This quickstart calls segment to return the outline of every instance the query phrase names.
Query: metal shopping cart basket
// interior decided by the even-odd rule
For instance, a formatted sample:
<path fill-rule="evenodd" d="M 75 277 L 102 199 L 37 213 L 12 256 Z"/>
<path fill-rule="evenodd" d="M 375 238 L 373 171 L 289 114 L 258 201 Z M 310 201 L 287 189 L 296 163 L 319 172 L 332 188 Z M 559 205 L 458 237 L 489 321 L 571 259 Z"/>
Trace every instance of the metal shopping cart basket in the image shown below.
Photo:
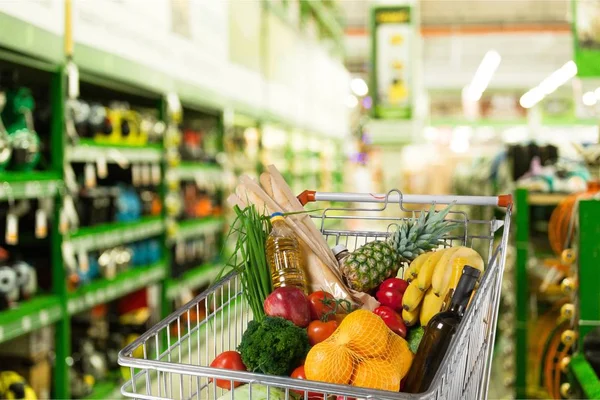
<path fill-rule="evenodd" d="M 217 387 L 216 379 L 249 384 L 251 398 L 260 399 L 258 386 L 282 389 L 285 399 L 402 399 L 466 399 L 486 398 L 489 380 L 501 287 L 509 230 L 512 202 L 510 195 L 495 197 L 404 195 L 395 189 L 384 195 L 339 193 L 322 193 L 306 191 L 298 197 L 304 205 L 308 202 L 384 203 L 372 208 L 327 208 L 315 219 L 329 245 L 344 243 L 351 251 L 369 241 L 385 239 L 391 226 L 414 216 L 409 210 L 424 208 L 424 204 L 449 204 L 455 202 L 457 211 L 462 206 L 506 208 L 505 220 L 469 220 L 466 212 L 454 211 L 446 217 L 456 222 L 459 228 L 444 239 L 446 246 L 461 245 L 476 247 L 488 263 L 476 294 L 428 391 L 420 394 L 397 393 L 252 373 L 210 368 L 211 361 L 223 351 L 235 350 L 252 315 L 243 295 L 237 274 L 229 274 L 183 307 L 164 319 L 121 351 L 119 355 L 119 365 L 129 368 L 132 377 L 123 384 L 121 391 L 124 396 L 139 399 L 193 399 L 242 398 Z M 359 230 L 327 229 L 333 221 L 343 221 Z M 267 399 L 281 399 L 280 391 L 268 391 Z"/>

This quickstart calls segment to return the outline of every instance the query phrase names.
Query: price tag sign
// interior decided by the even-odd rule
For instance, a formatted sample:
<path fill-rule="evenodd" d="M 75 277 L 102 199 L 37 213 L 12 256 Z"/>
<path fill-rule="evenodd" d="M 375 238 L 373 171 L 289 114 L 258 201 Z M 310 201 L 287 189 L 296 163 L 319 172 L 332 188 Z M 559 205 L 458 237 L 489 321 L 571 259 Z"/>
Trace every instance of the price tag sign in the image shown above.
<path fill-rule="evenodd" d="M 143 186 L 148 186 L 150 185 L 152 180 L 151 177 L 151 166 L 146 164 L 141 166 L 141 181 Z"/>
<path fill-rule="evenodd" d="M 93 188 L 95 187 L 97 183 L 96 176 L 96 172 L 94 164 L 90 163 L 88 163 L 87 165 L 86 163 L 84 170 L 85 186 L 88 188 Z"/>
<path fill-rule="evenodd" d="M 161 178 L 161 172 L 160 165 L 158 164 L 154 164 L 151 166 L 151 170 L 152 184 L 155 186 L 160 184 Z"/>
<path fill-rule="evenodd" d="M 134 186 L 139 186 L 141 182 L 141 173 L 140 166 L 141 165 L 135 164 L 131 166 L 132 180 L 133 187 Z"/>
<path fill-rule="evenodd" d="M 98 176 L 99 178 L 104 179 L 108 176 L 108 172 L 107 161 L 105 157 L 103 156 L 99 156 L 97 160 L 96 165 Z"/>
<path fill-rule="evenodd" d="M 39 208 L 36 212 L 35 217 L 35 234 L 36 238 L 43 238 L 47 237 L 48 232 L 47 225 L 47 217 L 46 212 L 43 208 Z"/>
<path fill-rule="evenodd" d="M 6 227 L 5 240 L 7 244 L 12 245 L 16 245 L 18 242 L 19 233 L 18 232 L 18 218 L 11 209 L 7 215 L 6 220 Z"/>

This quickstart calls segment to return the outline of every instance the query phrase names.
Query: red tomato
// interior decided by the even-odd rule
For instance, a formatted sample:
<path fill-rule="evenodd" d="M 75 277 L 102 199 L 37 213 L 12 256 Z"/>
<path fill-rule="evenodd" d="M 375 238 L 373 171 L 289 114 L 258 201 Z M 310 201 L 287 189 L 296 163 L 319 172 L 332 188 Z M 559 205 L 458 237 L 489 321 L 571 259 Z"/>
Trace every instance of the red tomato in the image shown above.
<path fill-rule="evenodd" d="M 210 367 L 216 368 L 233 370 L 242 371 L 246 371 L 246 368 L 242 361 L 241 357 L 239 353 L 235 351 L 225 351 L 217 356 L 210 365 Z M 230 390 L 232 390 L 231 381 L 227 380 L 223 380 L 217 379 L 215 384 L 220 388 Z M 242 385 L 242 382 L 233 382 L 233 388 L 235 388 Z M 212 379 L 209 380 L 212 382 Z"/>
<path fill-rule="evenodd" d="M 307 329 L 310 345 L 312 346 L 325 340 L 331 336 L 337 328 L 338 324 L 336 320 L 326 322 L 315 320 L 310 323 Z"/>
<path fill-rule="evenodd" d="M 292 378 L 297 379 L 306 380 L 306 374 L 305 376 L 304 366 L 302 365 L 294 370 L 291 375 Z M 324 396 L 325 395 L 314 392 L 308 392 L 308 400 L 324 400 Z M 304 400 L 304 396 L 305 392 L 300 390 L 292 390 L 292 392 L 299 394 Z"/>
<path fill-rule="evenodd" d="M 311 316 L 311 320 L 320 320 L 324 314 L 332 313 L 332 317 L 334 312 L 336 308 L 335 299 L 330 293 L 323 291 L 317 291 L 312 293 L 308 296 Z"/>

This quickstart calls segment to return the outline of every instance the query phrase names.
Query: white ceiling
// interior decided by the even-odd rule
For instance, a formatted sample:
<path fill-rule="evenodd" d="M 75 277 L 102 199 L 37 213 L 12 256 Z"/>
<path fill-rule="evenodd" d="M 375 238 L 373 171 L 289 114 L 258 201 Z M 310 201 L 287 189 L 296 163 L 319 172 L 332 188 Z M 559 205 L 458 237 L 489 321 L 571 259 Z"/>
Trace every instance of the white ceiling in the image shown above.
<path fill-rule="evenodd" d="M 494 23 L 498 24 L 515 23 L 560 23 L 568 21 L 570 9 L 570 0 L 418 0 L 422 25 L 446 25 Z M 372 0 L 339 0 L 344 14 L 346 25 L 350 27 L 364 26 L 368 24 L 369 7 L 378 2 Z"/>
<path fill-rule="evenodd" d="M 423 36 L 421 46 L 425 87 L 431 89 L 460 89 L 469 83 L 484 55 L 489 49 L 495 49 L 502 57 L 502 61 L 490 85 L 491 88 L 528 89 L 537 84 L 544 78 L 572 58 L 572 37 L 568 28 L 569 0 L 420 0 L 421 25 L 426 34 L 428 28 L 448 28 L 445 33 Z M 360 28 L 366 26 L 372 1 L 342 0 L 341 4 L 345 12 L 346 23 L 352 32 L 346 36 L 347 61 L 350 71 L 367 72 L 369 63 L 370 46 L 368 33 Z M 464 33 L 464 27 L 488 27 L 489 33 Z"/>

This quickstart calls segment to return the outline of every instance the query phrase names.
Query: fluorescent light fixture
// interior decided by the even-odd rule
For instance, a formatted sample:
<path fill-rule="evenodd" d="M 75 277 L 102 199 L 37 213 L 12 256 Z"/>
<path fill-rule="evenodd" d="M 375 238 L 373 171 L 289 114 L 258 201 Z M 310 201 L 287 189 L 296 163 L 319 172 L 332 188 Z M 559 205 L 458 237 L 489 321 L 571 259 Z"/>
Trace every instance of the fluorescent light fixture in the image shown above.
<path fill-rule="evenodd" d="M 365 81 L 361 78 L 355 78 L 351 80 L 351 84 L 350 85 L 352 92 L 356 95 L 360 97 L 365 96 L 368 92 L 368 87 Z"/>
<path fill-rule="evenodd" d="M 346 99 L 346 106 L 349 108 L 354 108 L 358 105 L 358 101 L 357 97 L 351 94 L 350 93 Z"/>
<path fill-rule="evenodd" d="M 501 61 L 501 56 L 496 50 L 491 50 L 486 53 L 479 66 L 470 84 L 466 86 L 463 92 L 467 100 L 475 102 L 480 100 L 484 91 L 486 90 L 495 72 L 499 66 Z"/>
<path fill-rule="evenodd" d="M 582 97 L 583 104 L 587 106 L 594 106 L 597 102 L 598 100 L 596 96 L 595 92 L 589 91 L 585 93 L 584 93 Z"/>
<path fill-rule="evenodd" d="M 531 108 L 545 97 L 555 91 L 564 84 L 574 77 L 577 73 L 577 67 L 574 61 L 571 60 L 555 71 L 546 78 L 537 86 L 533 88 L 522 96 L 520 99 L 520 103 L 523 108 Z"/>

